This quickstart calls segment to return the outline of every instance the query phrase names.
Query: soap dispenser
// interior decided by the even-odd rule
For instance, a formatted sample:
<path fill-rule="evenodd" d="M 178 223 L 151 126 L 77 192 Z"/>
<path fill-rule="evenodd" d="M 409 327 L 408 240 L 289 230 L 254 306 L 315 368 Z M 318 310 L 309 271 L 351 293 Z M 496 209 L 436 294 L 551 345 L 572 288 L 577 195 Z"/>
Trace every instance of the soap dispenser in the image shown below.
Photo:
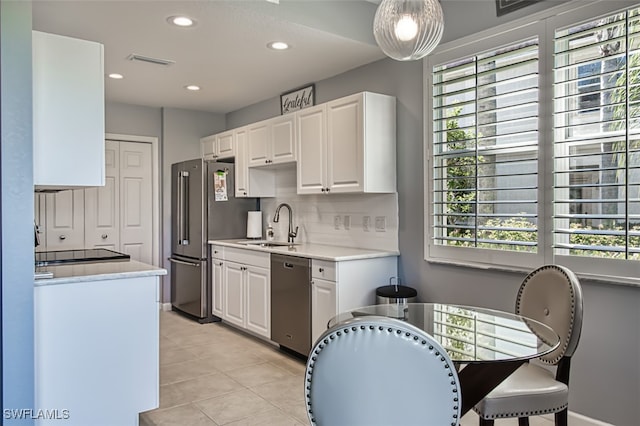
<path fill-rule="evenodd" d="M 274 232 L 273 227 L 271 222 L 268 222 L 268 226 L 266 230 L 266 239 L 269 241 L 273 241 L 274 239 Z"/>

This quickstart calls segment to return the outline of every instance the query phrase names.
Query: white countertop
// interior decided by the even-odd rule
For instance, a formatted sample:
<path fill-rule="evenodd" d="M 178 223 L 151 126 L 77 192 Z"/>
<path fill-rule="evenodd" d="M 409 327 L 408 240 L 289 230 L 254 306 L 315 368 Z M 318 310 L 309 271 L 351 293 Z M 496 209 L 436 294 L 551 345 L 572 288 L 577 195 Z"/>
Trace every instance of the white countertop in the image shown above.
<path fill-rule="evenodd" d="M 91 263 L 86 263 L 67 265 L 51 265 L 36 268 L 36 272 L 53 272 L 53 278 L 35 279 L 35 286 L 63 284 L 68 283 L 107 280 L 137 277 L 166 275 L 167 271 L 162 268 L 132 260 L 127 261 L 110 261 Z"/>
<path fill-rule="evenodd" d="M 285 254 L 296 256 L 323 260 L 336 261 L 343 261 L 384 257 L 397 256 L 401 254 L 397 251 L 390 251 L 336 246 L 307 243 L 296 243 L 292 246 L 266 247 L 262 247 L 259 245 L 243 244 L 241 239 L 235 239 L 231 240 L 211 240 L 207 243 L 223 246 L 274 253 Z"/>

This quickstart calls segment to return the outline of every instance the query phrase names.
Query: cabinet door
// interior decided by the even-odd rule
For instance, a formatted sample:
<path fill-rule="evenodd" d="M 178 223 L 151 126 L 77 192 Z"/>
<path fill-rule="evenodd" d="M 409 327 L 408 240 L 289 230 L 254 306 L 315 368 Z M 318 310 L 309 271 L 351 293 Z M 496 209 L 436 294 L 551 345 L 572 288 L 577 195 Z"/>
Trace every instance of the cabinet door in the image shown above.
<path fill-rule="evenodd" d="M 202 158 L 206 160 L 213 160 L 217 154 L 216 145 L 216 135 L 212 135 L 201 139 L 201 148 Z"/>
<path fill-rule="evenodd" d="M 44 188 L 66 188 L 81 186 L 104 186 L 104 91 L 103 46 L 97 43 L 73 38 L 33 31 L 33 69 L 33 159 L 34 185 Z"/>
<path fill-rule="evenodd" d="M 263 121 L 249 126 L 247 132 L 247 154 L 248 166 L 259 166 L 268 164 L 271 158 L 270 147 L 271 149 L 270 138 L 270 130 L 268 121 Z"/>
<path fill-rule="evenodd" d="M 222 319 L 241 327 L 245 327 L 245 310 L 244 308 L 245 294 L 243 282 L 244 266 L 234 262 L 226 261 L 223 265 L 223 298 L 224 302 Z"/>
<path fill-rule="evenodd" d="M 45 202 L 46 206 L 46 232 L 47 250 L 58 250 L 81 249 L 85 247 L 84 234 L 84 190 L 66 190 L 55 193 L 46 194 Z"/>
<path fill-rule="evenodd" d="M 297 113 L 297 142 L 298 150 L 297 173 L 297 192 L 300 194 L 307 194 L 320 193 L 324 192 L 325 186 L 326 162 L 326 133 L 325 116 L 326 112 L 325 105 L 305 109 Z"/>
<path fill-rule="evenodd" d="M 121 251 L 130 255 L 132 259 L 149 264 L 153 264 L 152 253 L 152 186 L 151 178 L 152 174 L 151 143 L 120 142 L 120 204 L 121 208 L 120 227 L 121 231 L 120 242 Z"/>
<path fill-rule="evenodd" d="M 247 266 L 245 271 L 246 285 L 246 304 L 247 308 L 246 315 L 246 328 L 251 331 L 269 338 L 271 337 L 270 319 L 271 315 L 270 304 L 271 306 L 270 272 L 268 269 L 251 266 Z"/>
<path fill-rule="evenodd" d="M 223 278 L 224 280 L 223 271 L 223 260 L 214 258 L 212 260 L 212 313 L 218 317 L 222 318 L 224 314 L 223 309 L 224 303 Z"/>
<path fill-rule="evenodd" d="M 358 94 L 327 103 L 327 186 L 331 192 L 364 192 L 364 139 L 362 94 Z M 373 169 L 370 173 L 377 173 Z"/>
<path fill-rule="evenodd" d="M 327 325 L 330 319 L 334 317 L 337 313 L 337 301 L 336 284 L 335 282 L 314 278 L 312 282 L 311 298 L 312 308 L 312 333 L 311 340 L 313 344 L 323 333 L 327 329 Z"/>
<path fill-rule="evenodd" d="M 295 114 L 288 114 L 271 120 L 271 159 L 273 163 L 283 163 L 296 161 L 296 145 L 295 122 Z"/>
<path fill-rule="evenodd" d="M 219 134 L 216 138 L 217 158 L 229 158 L 235 156 L 234 135 L 234 131 L 229 131 Z"/>
<path fill-rule="evenodd" d="M 249 180 L 248 177 L 247 154 L 247 130 L 243 128 L 236 131 L 235 139 L 236 139 L 235 173 L 235 197 L 247 197 L 249 192 L 248 184 Z"/>
<path fill-rule="evenodd" d="M 105 144 L 105 186 L 101 187 L 89 188 L 85 189 L 85 239 L 87 247 L 99 247 L 120 251 L 120 223 L 119 219 L 120 211 L 119 195 L 119 142 L 107 140 Z"/>

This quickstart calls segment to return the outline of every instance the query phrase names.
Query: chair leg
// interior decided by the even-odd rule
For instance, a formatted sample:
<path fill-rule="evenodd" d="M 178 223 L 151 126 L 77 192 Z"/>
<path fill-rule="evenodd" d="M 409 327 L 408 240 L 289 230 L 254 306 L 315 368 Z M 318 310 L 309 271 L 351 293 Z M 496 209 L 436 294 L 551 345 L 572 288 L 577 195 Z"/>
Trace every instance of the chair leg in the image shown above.
<path fill-rule="evenodd" d="M 529 418 L 527 417 L 519 417 L 518 420 L 518 425 L 521 426 L 529 426 Z"/>
<path fill-rule="evenodd" d="M 479 421 L 479 426 L 494 426 L 494 420 L 492 419 L 486 419 L 480 418 Z"/>
<path fill-rule="evenodd" d="M 555 416 L 555 425 L 558 426 L 568 426 L 568 408 L 565 408 L 565 409 L 559 412 L 555 413 L 554 418 Z"/>

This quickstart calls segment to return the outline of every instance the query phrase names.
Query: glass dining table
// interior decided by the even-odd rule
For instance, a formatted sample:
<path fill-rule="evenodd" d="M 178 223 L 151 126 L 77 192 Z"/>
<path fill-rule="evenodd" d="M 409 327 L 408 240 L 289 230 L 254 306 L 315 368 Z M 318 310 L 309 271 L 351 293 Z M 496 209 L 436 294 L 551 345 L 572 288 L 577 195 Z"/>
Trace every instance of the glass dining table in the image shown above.
<path fill-rule="evenodd" d="M 557 348 L 560 342 L 559 336 L 548 326 L 532 319 L 506 312 L 477 307 L 448 304 L 426 303 L 401 303 L 395 304 L 366 306 L 341 313 L 330 320 L 328 324 L 329 328 L 353 318 L 365 316 L 381 316 L 395 318 L 409 323 L 423 330 L 437 340 L 443 347 L 458 370 L 462 399 L 462 416 L 484 398 L 487 394 L 525 362 L 551 352 Z"/>

